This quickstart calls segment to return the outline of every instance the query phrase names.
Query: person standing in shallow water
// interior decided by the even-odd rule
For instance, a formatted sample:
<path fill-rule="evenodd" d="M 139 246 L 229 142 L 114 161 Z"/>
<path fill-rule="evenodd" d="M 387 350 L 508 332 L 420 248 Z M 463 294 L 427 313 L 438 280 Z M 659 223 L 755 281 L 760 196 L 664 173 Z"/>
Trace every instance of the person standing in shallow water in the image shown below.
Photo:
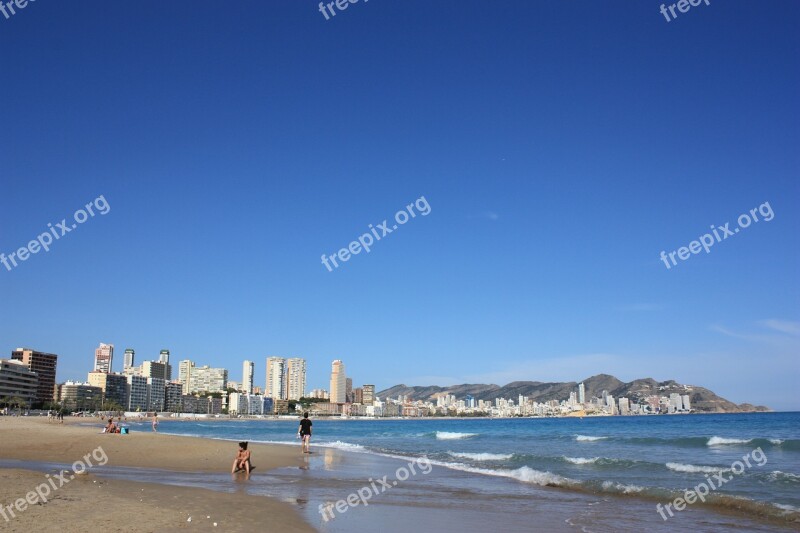
<path fill-rule="evenodd" d="M 304 412 L 303 417 L 300 422 L 298 433 L 301 439 L 302 453 L 310 453 L 310 441 L 312 430 L 312 422 L 308 418 L 308 412 Z"/>
<path fill-rule="evenodd" d="M 153 432 L 157 432 L 158 422 L 158 415 L 156 411 L 153 416 L 152 423 L 152 430 Z"/>

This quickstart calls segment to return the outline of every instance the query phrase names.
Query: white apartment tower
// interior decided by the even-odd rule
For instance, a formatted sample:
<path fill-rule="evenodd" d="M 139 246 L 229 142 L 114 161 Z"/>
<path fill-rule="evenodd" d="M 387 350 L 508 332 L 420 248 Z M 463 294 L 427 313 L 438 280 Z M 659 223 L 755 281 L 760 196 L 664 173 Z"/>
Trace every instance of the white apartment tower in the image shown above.
<path fill-rule="evenodd" d="M 340 360 L 334 360 L 332 363 L 332 369 L 330 383 L 330 403 L 338 404 L 342 404 L 346 403 L 346 387 L 347 381 L 345 373 L 345 364 Z"/>
<path fill-rule="evenodd" d="M 285 399 L 287 394 L 286 387 L 286 359 L 278 357 L 268 357 L 266 360 L 266 379 L 265 396 L 275 399 Z"/>
<path fill-rule="evenodd" d="M 289 400 L 298 400 L 305 395 L 306 379 L 306 363 L 305 359 L 299 358 L 288 358 L 286 366 L 286 399 Z"/>
<path fill-rule="evenodd" d="M 254 361 L 245 360 L 243 363 L 243 377 L 241 385 L 242 390 L 247 394 L 252 394 L 253 390 L 254 382 Z"/>

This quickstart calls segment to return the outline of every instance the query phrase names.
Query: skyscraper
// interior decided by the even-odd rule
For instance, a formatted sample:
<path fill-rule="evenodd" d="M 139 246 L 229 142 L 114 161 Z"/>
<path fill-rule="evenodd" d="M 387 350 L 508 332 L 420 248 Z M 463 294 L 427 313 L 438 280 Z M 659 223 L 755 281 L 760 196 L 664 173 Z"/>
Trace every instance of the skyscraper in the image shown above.
<path fill-rule="evenodd" d="M 286 395 L 286 359 L 278 357 L 268 357 L 266 361 L 266 385 L 265 396 L 275 399 L 285 399 Z"/>
<path fill-rule="evenodd" d="M 585 387 L 583 382 L 581 382 L 578 387 L 578 403 L 581 405 L 585 404 Z"/>
<path fill-rule="evenodd" d="M 170 353 L 168 349 L 161 349 L 159 356 L 159 362 L 164 364 L 166 367 L 166 375 L 165 379 L 169 382 L 172 378 L 171 373 L 171 366 L 169 363 Z"/>
<path fill-rule="evenodd" d="M 101 343 L 95 352 L 94 366 L 93 371 L 99 372 L 110 373 L 112 370 L 114 344 L 109 344 Z"/>
<path fill-rule="evenodd" d="M 368 385 L 363 385 L 363 404 L 367 406 L 374 404 L 375 394 L 375 386 L 367 384 Z"/>
<path fill-rule="evenodd" d="M 124 354 L 123 367 L 123 371 L 133 367 L 135 363 L 135 351 L 130 348 L 125 350 Z"/>
<path fill-rule="evenodd" d="M 345 364 L 340 360 L 334 360 L 332 363 L 332 369 L 330 383 L 330 402 L 341 404 L 346 403 L 346 385 Z"/>
<path fill-rule="evenodd" d="M 354 403 L 353 382 L 352 378 L 347 377 L 346 380 L 346 385 L 345 390 L 346 388 L 345 399 L 346 403 Z"/>
<path fill-rule="evenodd" d="M 179 362 L 179 377 L 178 381 L 182 384 L 183 394 L 189 394 L 191 387 L 191 378 L 192 370 L 195 366 L 194 362 L 190 360 L 184 360 Z"/>
<path fill-rule="evenodd" d="M 306 378 L 306 363 L 305 359 L 299 358 L 291 358 L 287 360 L 286 373 L 286 397 L 283 399 L 292 400 L 298 400 L 305 396 Z"/>
<path fill-rule="evenodd" d="M 243 391 L 247 394 L 253 394 L 254 376 L 254 362 L 247 360 L 243 361 L 243 377 L 241 387 Z"/>
<path fill-rule="evenodd" d="M 29 370 L 36 373 L 38 378 L 37 387 L 37 392 L 34 401 L 38 403 L 48 403 L 52 401 L 54 389 L 56 382 L 57 355 L 48 353 L 38 352 L 28 348 L 18 348 L 12 352 L 11 359 L 20 361 L 27 366 Z"/>

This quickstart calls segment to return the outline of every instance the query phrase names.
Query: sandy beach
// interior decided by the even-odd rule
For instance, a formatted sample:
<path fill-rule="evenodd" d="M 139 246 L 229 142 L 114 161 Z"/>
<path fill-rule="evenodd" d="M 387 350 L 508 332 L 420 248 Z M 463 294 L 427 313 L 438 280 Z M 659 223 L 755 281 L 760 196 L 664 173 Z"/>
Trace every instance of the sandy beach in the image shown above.
<path fill-rule="evenodd" d="M 219 492 L 204 489 L 161 485 L 156 478 L 152 484 L 103 478 L 92 474 L 91 470 L 52 492 L 45 503 L 25 504 L 21 513 L 14 507 L 15 502 L 47 480 L 43 472 L 22 467 L 0 469 L 0 505 L 13 507 L 14 518 L 6 508 L 7 522 L 0 514 L 0 529 L 16 532 L 43 531 L 65 530 L 146 531 L 195 530 L 200 531 L 245 531 L 262 530 L 300 532 L 314 531 L 291 505 L 265 496 Z M 73 419 L 64 424 L 49 423 L 45 418 L 0 417 L 0 460 L 42 462 L 72 464 L 101 447 L 108 459 L 105 467 L 134 467 L 173 471 L 220 473 L 229 472 L 236 449 L 236 443 L 133 431 L 130 435 L 100 435 L 100 421 L 93 427 L 82 425 L 94 419 Z M 258 475 L 275 468 L 299 465 L 303 461 L 297 449 L 288 446 L 252 444 L 251 449 Z"/>

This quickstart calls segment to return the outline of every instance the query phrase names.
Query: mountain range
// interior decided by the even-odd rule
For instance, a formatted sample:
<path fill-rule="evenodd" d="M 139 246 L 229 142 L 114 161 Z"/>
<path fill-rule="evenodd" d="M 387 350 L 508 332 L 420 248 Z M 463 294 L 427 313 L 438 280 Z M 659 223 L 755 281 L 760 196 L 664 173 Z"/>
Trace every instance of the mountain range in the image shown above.
<path fill-rule="evenodd" d="M 583 380 L 587 402 L 591 397 L 602 397 L 602 391 L 608 391 L 615 399 L 626 397 L 636 403 L 644 403 L 645 398 L 652 395 L 665 396 L 676 393 L 689 395 L 692 409 L 698 412 L 721 413 L 760 412 L 770 411 L 769 407 L 746 404 L 736 404 L 703 387 L 688 385 L 682 385 L 673 380 L 659 382 L 651 378 L 638 379 L 627 383 L 607 374 L 600 374 Z M 571 392 L 577 392 L 579 382 L 556 382 L 516 381 L 503 386 L 492 384 L 463 384 L 446 387 L 436 386 L 408 386 L 401 384 L 379 392 L 376 396 L 393 398 L 402 395 L 414 400 L 434 400 L 440 395 L 451 394 L 462 400 L 469 394 L 477 400 L 492 401 L 497 398 L 516 399 L 521 395 L 540 403 L 552 400 L 568 400 Z"/>

